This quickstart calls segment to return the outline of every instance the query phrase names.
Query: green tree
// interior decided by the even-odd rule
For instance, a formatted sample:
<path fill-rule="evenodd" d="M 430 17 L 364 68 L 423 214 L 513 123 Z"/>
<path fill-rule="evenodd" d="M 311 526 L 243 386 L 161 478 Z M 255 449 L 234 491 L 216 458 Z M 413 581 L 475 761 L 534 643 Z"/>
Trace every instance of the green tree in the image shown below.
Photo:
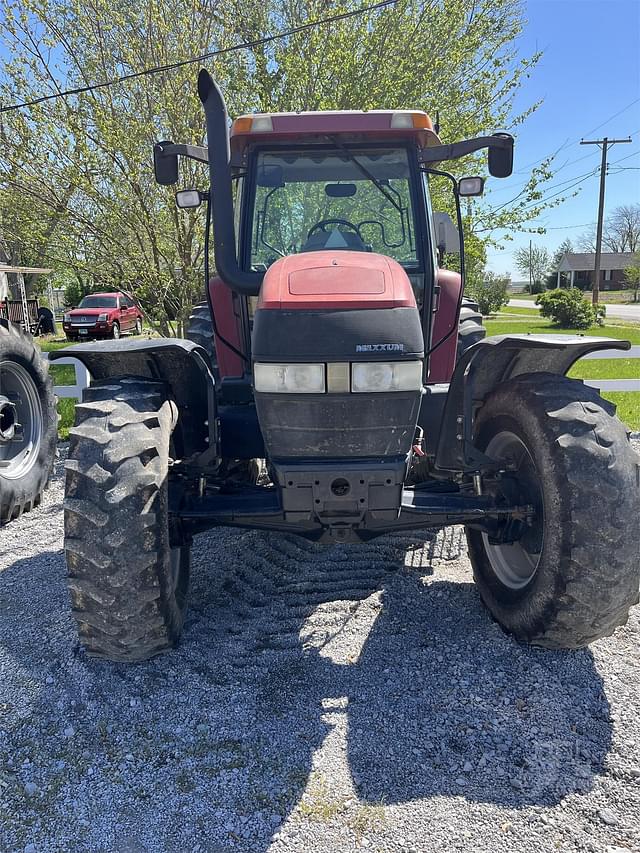
<path fill-rule="evenodd" d="M 516 267 L 521 274 L 529 278 L 531 282 L 530 291 L 534 293 L 540 292 L 543 288 L 543 283 L 551 262 L 548 251 L 545 247 L 532 245 L 529 247 L 522 247 L 515 251 L 513 256 Z"/>
<path fill-rule="evenodd" d="M 483 275 L 480 281 L 465 289 L 467 293 L 475 298 L 478 303 L 481 313 L 486 316 L 500 310 L 509 300 L 508 290 L 510 283 L 510 277 L 497 275 L 491 272 L 487 271 Z"/>
<path fill-rule="evenodd" d="M 131 289 L 163 333 L 180 333 L 191 305 L 202 289 L 203 251 L 203 211 L 177 211 L 172 190 L 155 185 L 150 162 L 152 144 L 161 138 L 203 144 L 205 123 L 194 88 L 197 65 L 190 65 L 3 114 L 0 153 L 0 226 L 20 258 L 49 266 L 85 285 Z M 536 105 L 514 115 L 513 100 L 540 56 L 519 56 L 516 44 L 524 23 L 521 0 L 478 0 L 472 5 L 462 0 L 401 0 L 393 6 L 206 61 L 223 88 L 232 115 L 255 110 L 422 108 L 441 115 L 444 142 L 505 126 L 516 132 Z M 327 7 L 326 0 L 267 0 L 263 3 L 145 0 L 133 5 L 123 0 L 1 0 L 3 61 L 0 71 L 0 102 L 25 100 L 217 50 L 357 7 L 357 0 L 342 0 Z M 548 161 L 533 171 L 524 195 L 498 212 L 474 201 L 468 229 L 483 244 L 494 228 L 515 228 L 538 216 L 543 206 L 541 186 L 550 176 Z M 181 185 L 206 187 L 206 175 L 202 166 L 182 163 Z M 457 174 L 484 169 L 484 158 L 476 154 L 453 166 Z M 434 207 L 452 212 L 451 191 L 434 193 Z"/>
<path fill-rule="evenodd" d="M 634 302 L 638 302 L 638 296 L 640 288 L 640 254 L 634 254 L 633 263 L 626 267 L 624 273 L 624 279 L 627 286 L 633 290 Z"/>

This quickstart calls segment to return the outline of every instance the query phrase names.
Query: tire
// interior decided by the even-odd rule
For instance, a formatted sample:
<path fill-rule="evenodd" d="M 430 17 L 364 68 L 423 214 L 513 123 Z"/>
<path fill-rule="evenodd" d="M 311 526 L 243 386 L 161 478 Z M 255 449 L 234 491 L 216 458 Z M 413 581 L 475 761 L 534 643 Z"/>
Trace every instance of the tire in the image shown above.
<path fill-rule="evenodd" d="M 520 541 L 510 545 L 492 544 L 486 534 L 468 528 L 467 538 L 474 575 L 482 600 L 502 627 L 520 640 L 553 649 L 577 649 L 610 634 L 627 620 L 630 607 L 638 603 L 640 580 L 640 458 L 631 448 L 625 427 L 615 415 L 615 406 L 602 399 L 596 390 L 563 376 L 542 373 L 519 376 L 498 387 L 483 404 L 476 421 L 476 446 L 497 458 L 520 459 L 515 479 L 508 477 L 511 501 L 532 503 L 536 508 L 534 522 Z"/>
<path fill-rule="evenodd" d="M 0 441 L 0 500 L 0 525 L 7 523 L 38 505 L 51 474 L 55 457 L 58 418 L 53 387 L 47 364 L 29 335 L 10 324 L 0 323 L 0 395 L 16 405 L 15 413 L 5 404 L 5 426 L 10 432 L 14 418 L 23 428 L 22 440 Z"/>
<path fill-rule="evenodd" d="M 167 481 L 171 435 L 176 423 L 176 407 L 167 397 L 164 383 L 127 377 L 99 382 L 85 390 L 82 403 L 76 407 L 76 425 L 70 432 L 71 439 L 65 491 L 65 551 L 68 568 L 68 585 L 80 640 L 89 655 L 117 661 L 142 661 L 176 645 L 181 633 L 187 604 L 190 563 L 190 546 L 184 543 L 171 547 Z"/>
<path fill-rule="evenodd" d="M 141 335 L 143 330 L 142 319 L 140 318 L 136 318 L 135 328 L 134 333 L 136 335 Z"/>
<path fill-rule="evenodd" d="M 112 339 L 117 340 L 121 337 L 121 332 L 119 323 L 116 321 L 114 321 L 112 329 L 111 334 Z"/>
<path fill-rule="evenodd" d="M 203 347 L 208 354 L 211 361 L 214 376 L 217 384 L 219 381 L 219 373 L 213 331 L 213 326 L 211 318 L 209 306 L 207 302 L 203 302 L 193 307 L 192 312 L 189 317 L 187 326 L 186 337 L 196 343 Z"/>
<path fill-rule="evenodd" d="M 457 356 L 456 360 L 459 360 L 463 353 L 486 336 L 486 330 L 483 325 L 483 318 L 477 303 L 470 299 L 463 297 L 459 320 L 458 333 Z"/>

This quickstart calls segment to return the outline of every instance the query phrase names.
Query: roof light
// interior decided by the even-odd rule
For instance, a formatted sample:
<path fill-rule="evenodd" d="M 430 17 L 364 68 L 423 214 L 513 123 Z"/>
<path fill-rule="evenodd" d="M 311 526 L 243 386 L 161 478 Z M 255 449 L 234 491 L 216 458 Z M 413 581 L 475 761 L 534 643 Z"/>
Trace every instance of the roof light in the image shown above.
<path fill-rule="evenodd" d="M 239 133 L 247 133 L 251 131 L 252 121 L 251 117 L 247 116 L 236 119 L 233 123 L 232 131 L 234 134 Z"/>
<path fill-rule="evenodd" d="M 390 126 L 393 129 L 432 129 L 432 124 L 430 119 L 426 113 L 422 112 L 396 112 L 392 114 Z"/>
<path fill-rule="evenodd" d="M 233 121 L 232 134 L 258 133 L 269 132 L 273 131 L 273 125 L 271 116 L 263 114 L 241 117 Z"/>
<path fill-rule="evenodd" d="M 270 115 L 258 115 L 253 118 L 251 128 L 251 133 L 271 132 L 273 128 L 272 120 Z"/>

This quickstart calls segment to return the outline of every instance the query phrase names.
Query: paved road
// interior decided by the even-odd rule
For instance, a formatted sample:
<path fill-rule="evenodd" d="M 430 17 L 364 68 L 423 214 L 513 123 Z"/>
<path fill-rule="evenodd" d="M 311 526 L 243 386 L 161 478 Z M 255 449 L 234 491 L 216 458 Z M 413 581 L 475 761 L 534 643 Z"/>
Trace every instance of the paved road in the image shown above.
<path fill-rule="evenodd" d="M 607 317 L 612 317 L 640 322 L 640 303 L 636 304 L 612 304 L 602 303 L 606 305 L 607 313 Z M 508 305 L 511 307 L 528 308 L 535 307 L 534 303 L 530 300 L 520 299 L 510 299 Z"/>

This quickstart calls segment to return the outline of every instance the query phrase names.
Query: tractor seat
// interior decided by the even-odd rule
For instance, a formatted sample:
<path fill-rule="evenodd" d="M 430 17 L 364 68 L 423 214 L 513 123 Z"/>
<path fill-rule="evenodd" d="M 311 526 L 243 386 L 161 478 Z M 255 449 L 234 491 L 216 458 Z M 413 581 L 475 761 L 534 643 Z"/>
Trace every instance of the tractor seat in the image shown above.
<path fill-rule="evenodd" d="M 300 249 L 301 252 L 332 250 L 371 251 L 371 248 L 366 246 L 362 240 L 355 232 L 348 230 L 343 231 L 336 228 L 328 232 L 318 231 L 310 236 Z"/>

